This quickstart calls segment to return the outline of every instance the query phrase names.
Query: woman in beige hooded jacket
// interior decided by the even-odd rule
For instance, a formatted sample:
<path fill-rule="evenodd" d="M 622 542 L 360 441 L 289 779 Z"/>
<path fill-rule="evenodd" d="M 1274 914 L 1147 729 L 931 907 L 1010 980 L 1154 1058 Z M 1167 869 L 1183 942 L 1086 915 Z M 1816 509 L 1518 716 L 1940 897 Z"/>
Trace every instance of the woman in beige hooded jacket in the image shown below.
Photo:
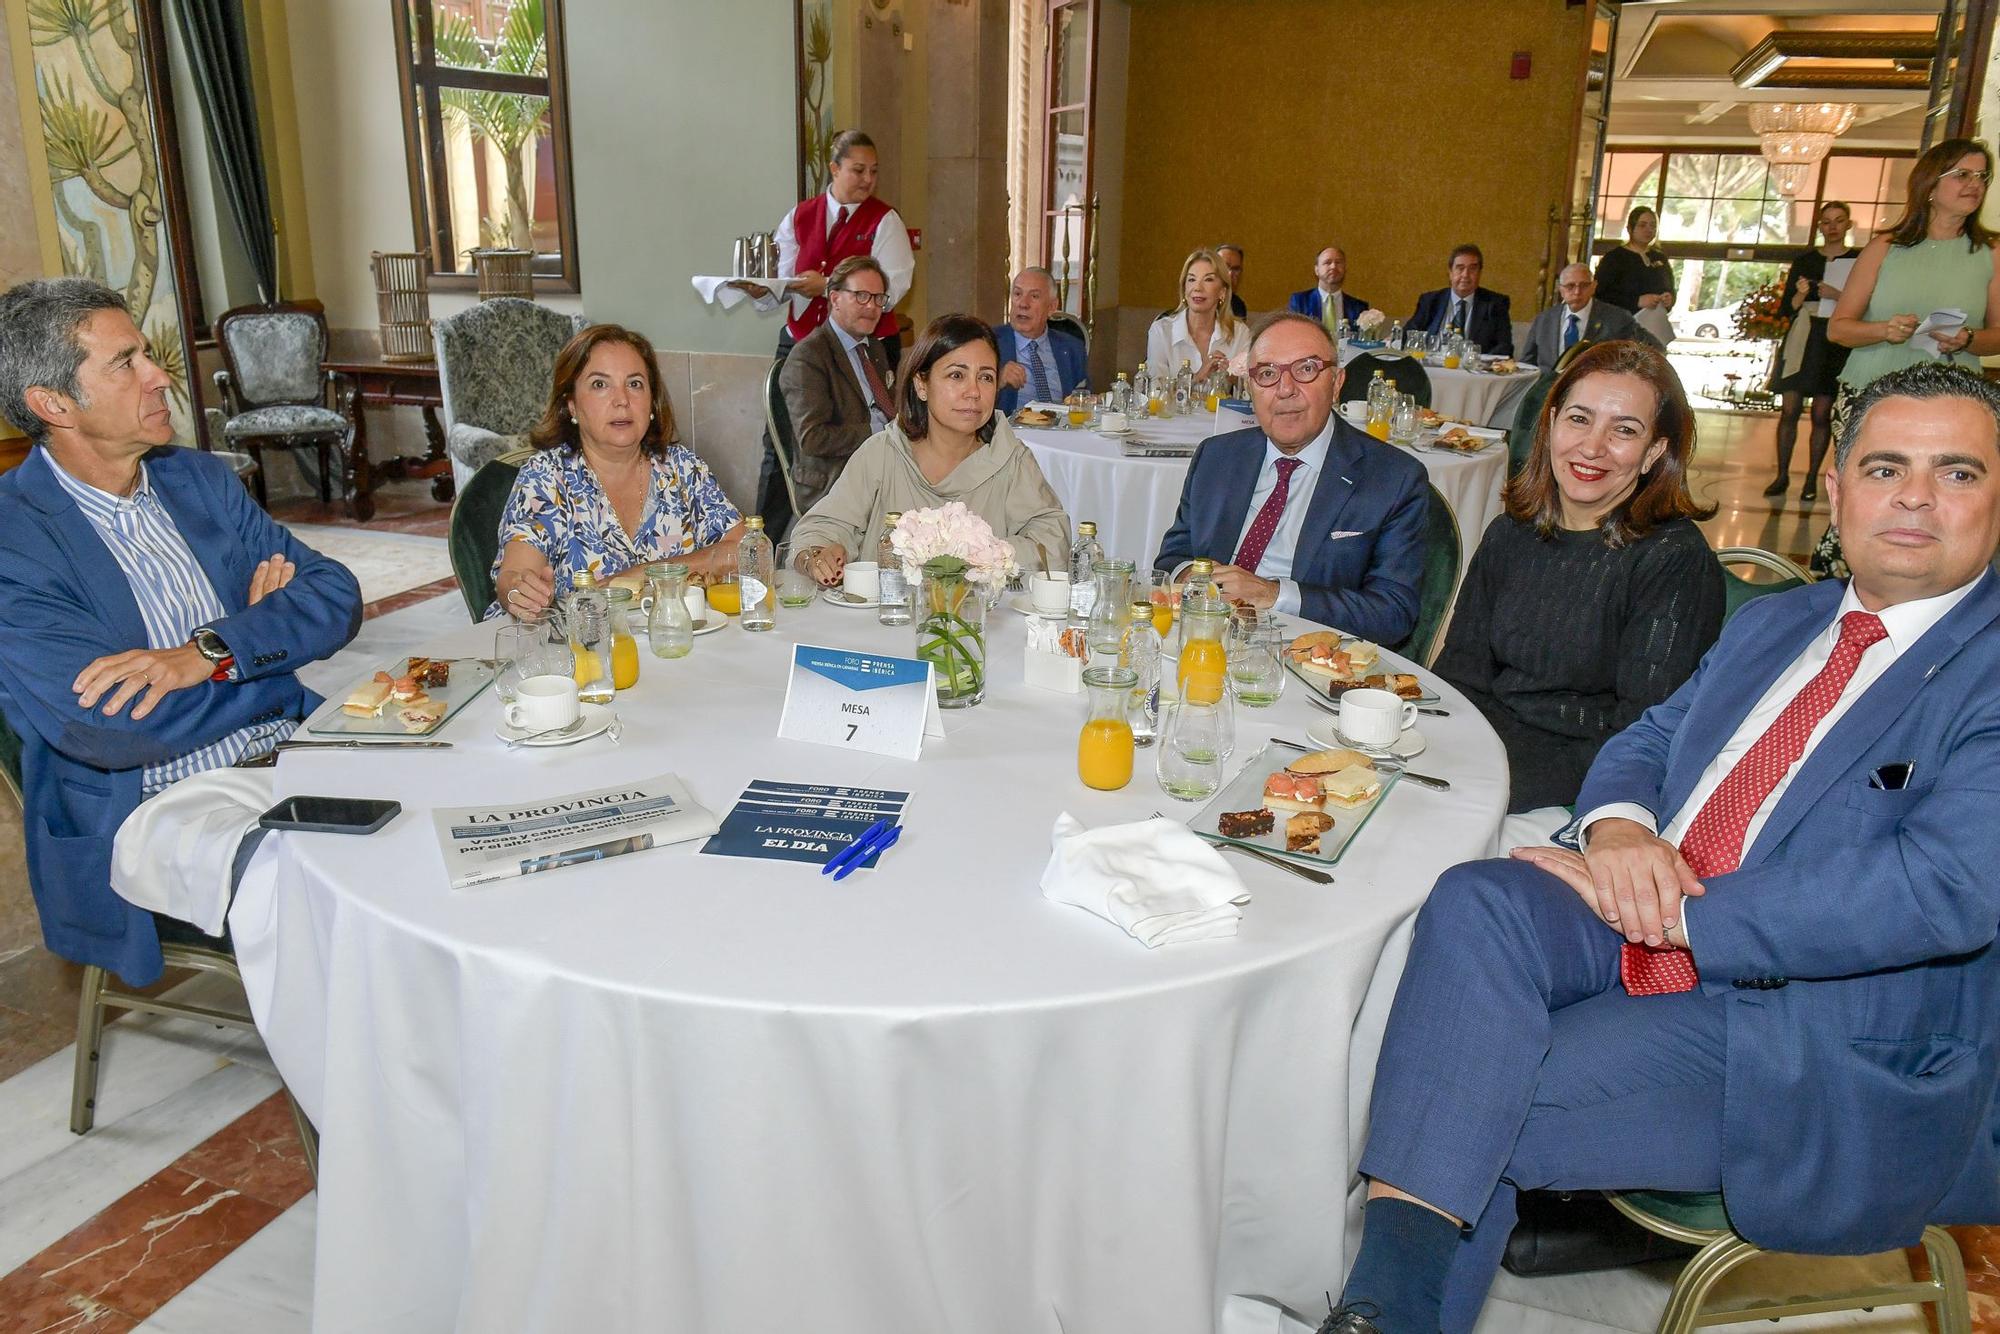
<path fill-rule="evenodd" d="M 1013 545 L 1017 563 L 1027 570 L 1067 570 L 1069 520 L 1031 453 L 994 409 L 998 386 L 999 351 L 990 327 L 972 316 L 946 315 L 932 322 L 914 349 L 900 389 L 898 419 L 865 441 L 854 453 L 832 489 L 799 519 L 790 536 L 796 565 L 826 587 L 838 584 L 846 561 L 873 558 L 888 515 L 962 502 Z"/>

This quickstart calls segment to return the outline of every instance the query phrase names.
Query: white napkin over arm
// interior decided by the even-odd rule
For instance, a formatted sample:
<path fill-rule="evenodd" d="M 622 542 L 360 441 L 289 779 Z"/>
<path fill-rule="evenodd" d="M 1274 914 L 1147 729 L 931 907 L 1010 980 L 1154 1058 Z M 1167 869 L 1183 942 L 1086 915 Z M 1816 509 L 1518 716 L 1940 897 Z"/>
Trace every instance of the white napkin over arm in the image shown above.
<path fill-rule="evenodd" d="M 192 923 L 209 935 L 221 935 L 229 905 L 234 860 L 243 836 L 258 825 L 260 815 L 274 803 L 274 771 L 228 767 L 184 777 L 142 803 L 123 821 L 115 837 L 110 878 L 114 891 L 135 906 Z"/>
<path fill-rule="evenodd" d="M 1084 909 L 1117 925 L 1148 946 L 1234 936 L 1247 895 L 1242 882 L 1217 851 L 1182 824 L 1165 818 L 1087 829 L 1066 812 L 1058 816 L 1052 831 L 1052 854 L 1040 881 L 1044 897 Z"/>

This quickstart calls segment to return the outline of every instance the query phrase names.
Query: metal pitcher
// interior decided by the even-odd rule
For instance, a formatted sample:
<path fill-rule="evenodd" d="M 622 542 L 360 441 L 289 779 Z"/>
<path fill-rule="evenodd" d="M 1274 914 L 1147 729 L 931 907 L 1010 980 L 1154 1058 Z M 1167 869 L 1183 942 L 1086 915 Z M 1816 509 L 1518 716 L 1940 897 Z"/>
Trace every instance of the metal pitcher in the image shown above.
<path fill-rule="evenodd" d="M 732 277 L 740 278 L 757 276 L 753 265 L 753 246 L 752 237 L 737 237 L 733 243 L 731 268 L 730 272 Z"/>
<path fill-rule="evenodd" d="M 766 231 L 751 235 L 749 241 L 752 272 L 756 277 L 773 278 L 778 275 L 778 253 L 774 236 Z"/>

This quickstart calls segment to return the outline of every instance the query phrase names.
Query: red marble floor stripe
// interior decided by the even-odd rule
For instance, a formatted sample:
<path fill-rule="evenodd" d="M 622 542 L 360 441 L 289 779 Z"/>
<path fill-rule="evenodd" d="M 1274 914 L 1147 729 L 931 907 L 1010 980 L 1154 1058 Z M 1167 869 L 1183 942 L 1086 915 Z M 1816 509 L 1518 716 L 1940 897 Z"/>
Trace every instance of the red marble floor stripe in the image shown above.
<path fill-rule="evenodd" d="M 363 605 L 363 616 L 364 621 L 429 600 L 444 593 L 456 593 L 458 589 L 456 577 L 447 577 L 421 586 L 405 590 Z"/>
<path fill-rule="evenodd" d="M 29 1331 L 126 1331 L 152 1314 L 312 1189 L 286 1099 L 280 1092 L 257 1105 L 0 1280 L 0 1334 L 25 1334 Z"/>

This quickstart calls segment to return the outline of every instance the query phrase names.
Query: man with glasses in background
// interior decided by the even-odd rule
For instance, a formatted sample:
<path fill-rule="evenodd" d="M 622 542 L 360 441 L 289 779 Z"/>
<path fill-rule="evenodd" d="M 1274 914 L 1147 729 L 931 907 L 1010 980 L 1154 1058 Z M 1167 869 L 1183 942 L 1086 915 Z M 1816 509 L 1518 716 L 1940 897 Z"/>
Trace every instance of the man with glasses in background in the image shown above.
<path fill-rule="evenodd" d="M 1427 513 L 1427 477 L 1417 460 L 1354 429 L 1334 411 L 1341 382 L 1333 341 L 1319 321 L 1287 311 L 1259 321 L 1248 353 L 1256 426 L 1210 438 L 1199 447 L 1189 469 L 1174 522 L 1163 539 L 1154 567 L 1172 572 L 1197 556 L 1213 558 L 1222 592 L 1234 603 L 1298 615 L 1391 647 L 1407 639 L 1417 623 Z"/>
<path fill-rule="evenodd" d="M 1658 340 L 1638 325 L 1631 314 L 1611 303 L 1594 301 L 1597 284 L 1589 265 L 1573 262 L 1559 273 L 1558 301 L 1534 317 L 1519 359 L 1538 368 L 1554 368 L 1565 353 L 1578 344 L 1615 340 L 1636 340 L 1660 347 Z"/>
<path fill-rule="evenodd" d="M 996 410 L 1006 415 L 1030 401 L 1063 402 L 1071 391 L 1088 386 L 1085 341 L 1067 329 L 1050 325 L 1050 316 L 1059 308 L 1054 279 L 1047 269 L 1033 266 L 1023 269 L 1011 285 L 1008 321 L 994 329 L 1002 368 Z"/>
<path fill-rule="evenodd" d="M 883 268 L 873 257 L 863 255 L 844 260 L 830 273 L 827 285 L 829 319 L 796 345 L 779 375 L 797 450 L 790 467 L 802 510 L 808 508 L 831 488 L 856 448 L 895 418 L 891 370 L 878 340 L 871 336 L 887 301 L 888 281 Z"/>

